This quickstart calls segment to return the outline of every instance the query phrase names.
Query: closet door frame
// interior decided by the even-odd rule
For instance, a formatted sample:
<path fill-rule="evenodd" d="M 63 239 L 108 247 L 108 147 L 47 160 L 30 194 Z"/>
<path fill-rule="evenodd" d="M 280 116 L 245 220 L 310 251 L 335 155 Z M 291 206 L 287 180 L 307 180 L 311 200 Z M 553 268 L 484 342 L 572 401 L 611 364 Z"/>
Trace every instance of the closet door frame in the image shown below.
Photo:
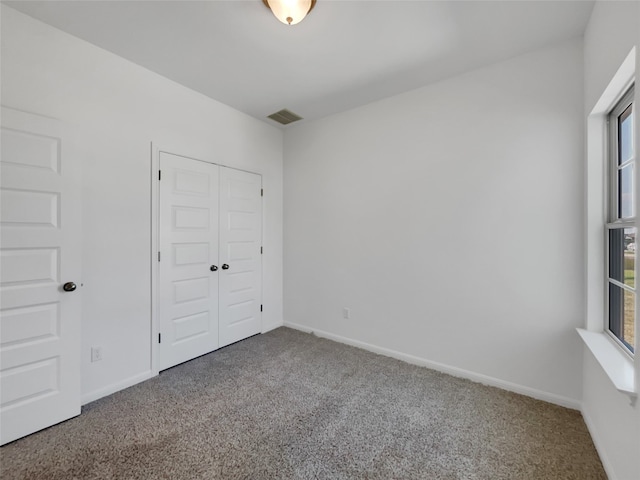
<path fill-rule="evenodd" d="M 166 141 L 162 143 L 150 142 L 151 170 L 150 174 L 151 206 L 151 224 L 150 239 L 151 253 L 150 257 L 151 293 L 151 319 L 150 357 L 151 375 L 155 376 L 160 373 L 159 350 L 158 336 L 160 332 L 159 303 L 159 268 L 158 255 L 160 242 L 159 233 L 160 198 L 159 179 L 160 153 L 165 153 L 208 163 L 222 167 L 229 168 L 263 176 L 262 173 L 245 170 L 213 161 L 211 155 L 198 150 L 197 148 L 178 145 L 168 145 Z M 263 246 L 265 229 L 264 208 L 263 204 L 261 220 L 262 224 L 261 233 Z M 264 268 L 260 268 L 262 272 L 261 285 L 261 298 L 264 291 Z M 264 334 L 264 324 L 260 331 Z"/>

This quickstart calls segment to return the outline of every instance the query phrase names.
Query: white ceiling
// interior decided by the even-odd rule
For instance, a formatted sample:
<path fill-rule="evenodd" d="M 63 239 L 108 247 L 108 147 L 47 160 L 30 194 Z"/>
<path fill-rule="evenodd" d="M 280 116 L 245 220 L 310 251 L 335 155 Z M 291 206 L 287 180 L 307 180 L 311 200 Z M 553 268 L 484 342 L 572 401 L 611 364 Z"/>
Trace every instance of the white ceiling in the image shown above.
<path fill-rule="evenodd" d="M 218 0 L 211 1 L 7 1 L 10 6 L 255 117 L 261 119 L 282 108 L 287 108 L 308 120 L 345 110 L 412 89 L 481 66 L 540 48 L 553 43 L 582 35 L 593 6 L 593 1 L 540 0 L 536 1 L 420 1 L 318 0 L 316 7 L 304 21 L 293 27 L 280 24 L 260 0 Z"/>

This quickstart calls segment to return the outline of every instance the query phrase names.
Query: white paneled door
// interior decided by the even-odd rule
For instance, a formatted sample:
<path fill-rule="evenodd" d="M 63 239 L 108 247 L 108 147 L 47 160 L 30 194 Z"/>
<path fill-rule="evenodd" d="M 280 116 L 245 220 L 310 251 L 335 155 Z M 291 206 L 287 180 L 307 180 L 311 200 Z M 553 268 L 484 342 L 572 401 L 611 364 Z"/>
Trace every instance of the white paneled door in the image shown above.
<path fill-rule="evenodd" d="M 162 152 L 160 156 L 159 252 L 159 316 L 160 320 L 159 347 L 159 369 L 162 370 L 209 352 L 218 348 L 218 284 L 220 272 L 218 262 L 218 196 L 219 168 L 215 165 Z"/>
<path fill-rule="evenodd" d="M 158 285 L 159 351 L 158 369 L 163 370 L 260 332 L 261 328 L 261 240 L 262 236 L 261 191 L 261 176 L 165 152 L 159 152 L 159 172 Z"/>
<path fill-rule="evenodd" d="M 74 156 L 67 155 L 61 124 L 54 120 L 2 107 L 0 174 L 1 213 L 0 221 L 0 443 L 4 444 L 80 414 L 80 265 L 81 261 L 79 167 L 72 163 Z"/>
<path fill-rule="evenodd" d="M 220 347 L 224 346 L 261 332 L 261 294 L 262 290 L 261 253 L 262 221 L 261 180 L 259 175 L 229 168 L 220 167 L 220 260 L 222 272 L 220 278 Z"/>

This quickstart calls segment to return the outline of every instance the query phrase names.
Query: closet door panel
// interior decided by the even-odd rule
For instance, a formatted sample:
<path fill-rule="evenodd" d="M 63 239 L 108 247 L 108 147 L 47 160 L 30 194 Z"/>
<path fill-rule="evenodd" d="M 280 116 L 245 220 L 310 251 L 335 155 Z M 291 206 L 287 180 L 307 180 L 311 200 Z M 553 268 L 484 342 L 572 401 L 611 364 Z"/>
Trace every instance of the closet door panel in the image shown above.
<path fill-rule="evenodd" d="M 220 167 L 220 263 L 221 267 L 219 291 L 220 301 L 219 343 L 221 347 L 259 333 L 262 327 L 261 313 L 262 281 L 261 243 L 262 235 L 262 212 L 261 179 L 260 175 L 223 167 Z"/>
<path fill-rule="evenodd" d="M 211 268 L 218 265 L 219 181 L 219 167 L 208 163 L 162 152 L 160 156 L 161 179 L 159 186 L 160 203 L 159 208 L 159 241 L 160 251 L 158 300 L 160 324 L 159 351 L 159 369 L 162 370 L 212 351 L 218 348 L 218 271 Z"/>

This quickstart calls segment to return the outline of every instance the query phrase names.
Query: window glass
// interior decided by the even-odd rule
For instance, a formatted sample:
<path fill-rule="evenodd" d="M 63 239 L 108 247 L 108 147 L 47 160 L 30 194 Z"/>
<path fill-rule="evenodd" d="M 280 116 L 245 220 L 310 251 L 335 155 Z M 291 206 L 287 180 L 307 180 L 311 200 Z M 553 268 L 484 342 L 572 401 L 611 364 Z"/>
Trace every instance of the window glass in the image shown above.
<path fill-rule="evenodd" d="M 624 273 L 624 284 L 632 288 L 635 288 L 635 275 L 636 253 L 636 228 L 626 228 L 624 231 L 624 254 L 623 252 L 624 259 L 623 263 Z"/>
<path fill-rule="evenodd" d="M 636 246 L 636 228 L 619 228 L 609 230 L 609 278 L 615 280 L 632 288 L 635 288 L 635 268 Z"/>
<path fill-rule="evenodd" d="M 618 228 L 620 229 L 613 229 L 609 230 L 609 278 L 617 281 L 624 284 L 624 274 L 625 276 L 624 267 L 624 229 Z"/>
<path fill-rule="evenodd" d="M 626 289 L 624 289 L 610 282 L 609 287 L 609 330 L 632 352 L 634 351 L 635 333 L 635 293 Z"/>
<path fill-rule="evenodd" d="M 633 149 L 633 122 L 632 107 L 630 106 L 619 116 L 619 129 L 620 134 L 619 136 L 620 146 L 619 165 L 632 159 L 634 154 Z"/>
<path fill-rule="evenodd" d="M 624 307 L 623 314 L 622 337 L 623 342 L 633 353 L 635 342 L 635 293 L 628 290 L 624 290 Z"/>
<path fill-rule="evenodd" d="M 629 218 L 634 216 L 634 194 L 633 190 L 634 166 L 632 162 L 619 170 L 619 199 L 618 197 L 619 209 L 618 214 L 620 218 Z"/>

